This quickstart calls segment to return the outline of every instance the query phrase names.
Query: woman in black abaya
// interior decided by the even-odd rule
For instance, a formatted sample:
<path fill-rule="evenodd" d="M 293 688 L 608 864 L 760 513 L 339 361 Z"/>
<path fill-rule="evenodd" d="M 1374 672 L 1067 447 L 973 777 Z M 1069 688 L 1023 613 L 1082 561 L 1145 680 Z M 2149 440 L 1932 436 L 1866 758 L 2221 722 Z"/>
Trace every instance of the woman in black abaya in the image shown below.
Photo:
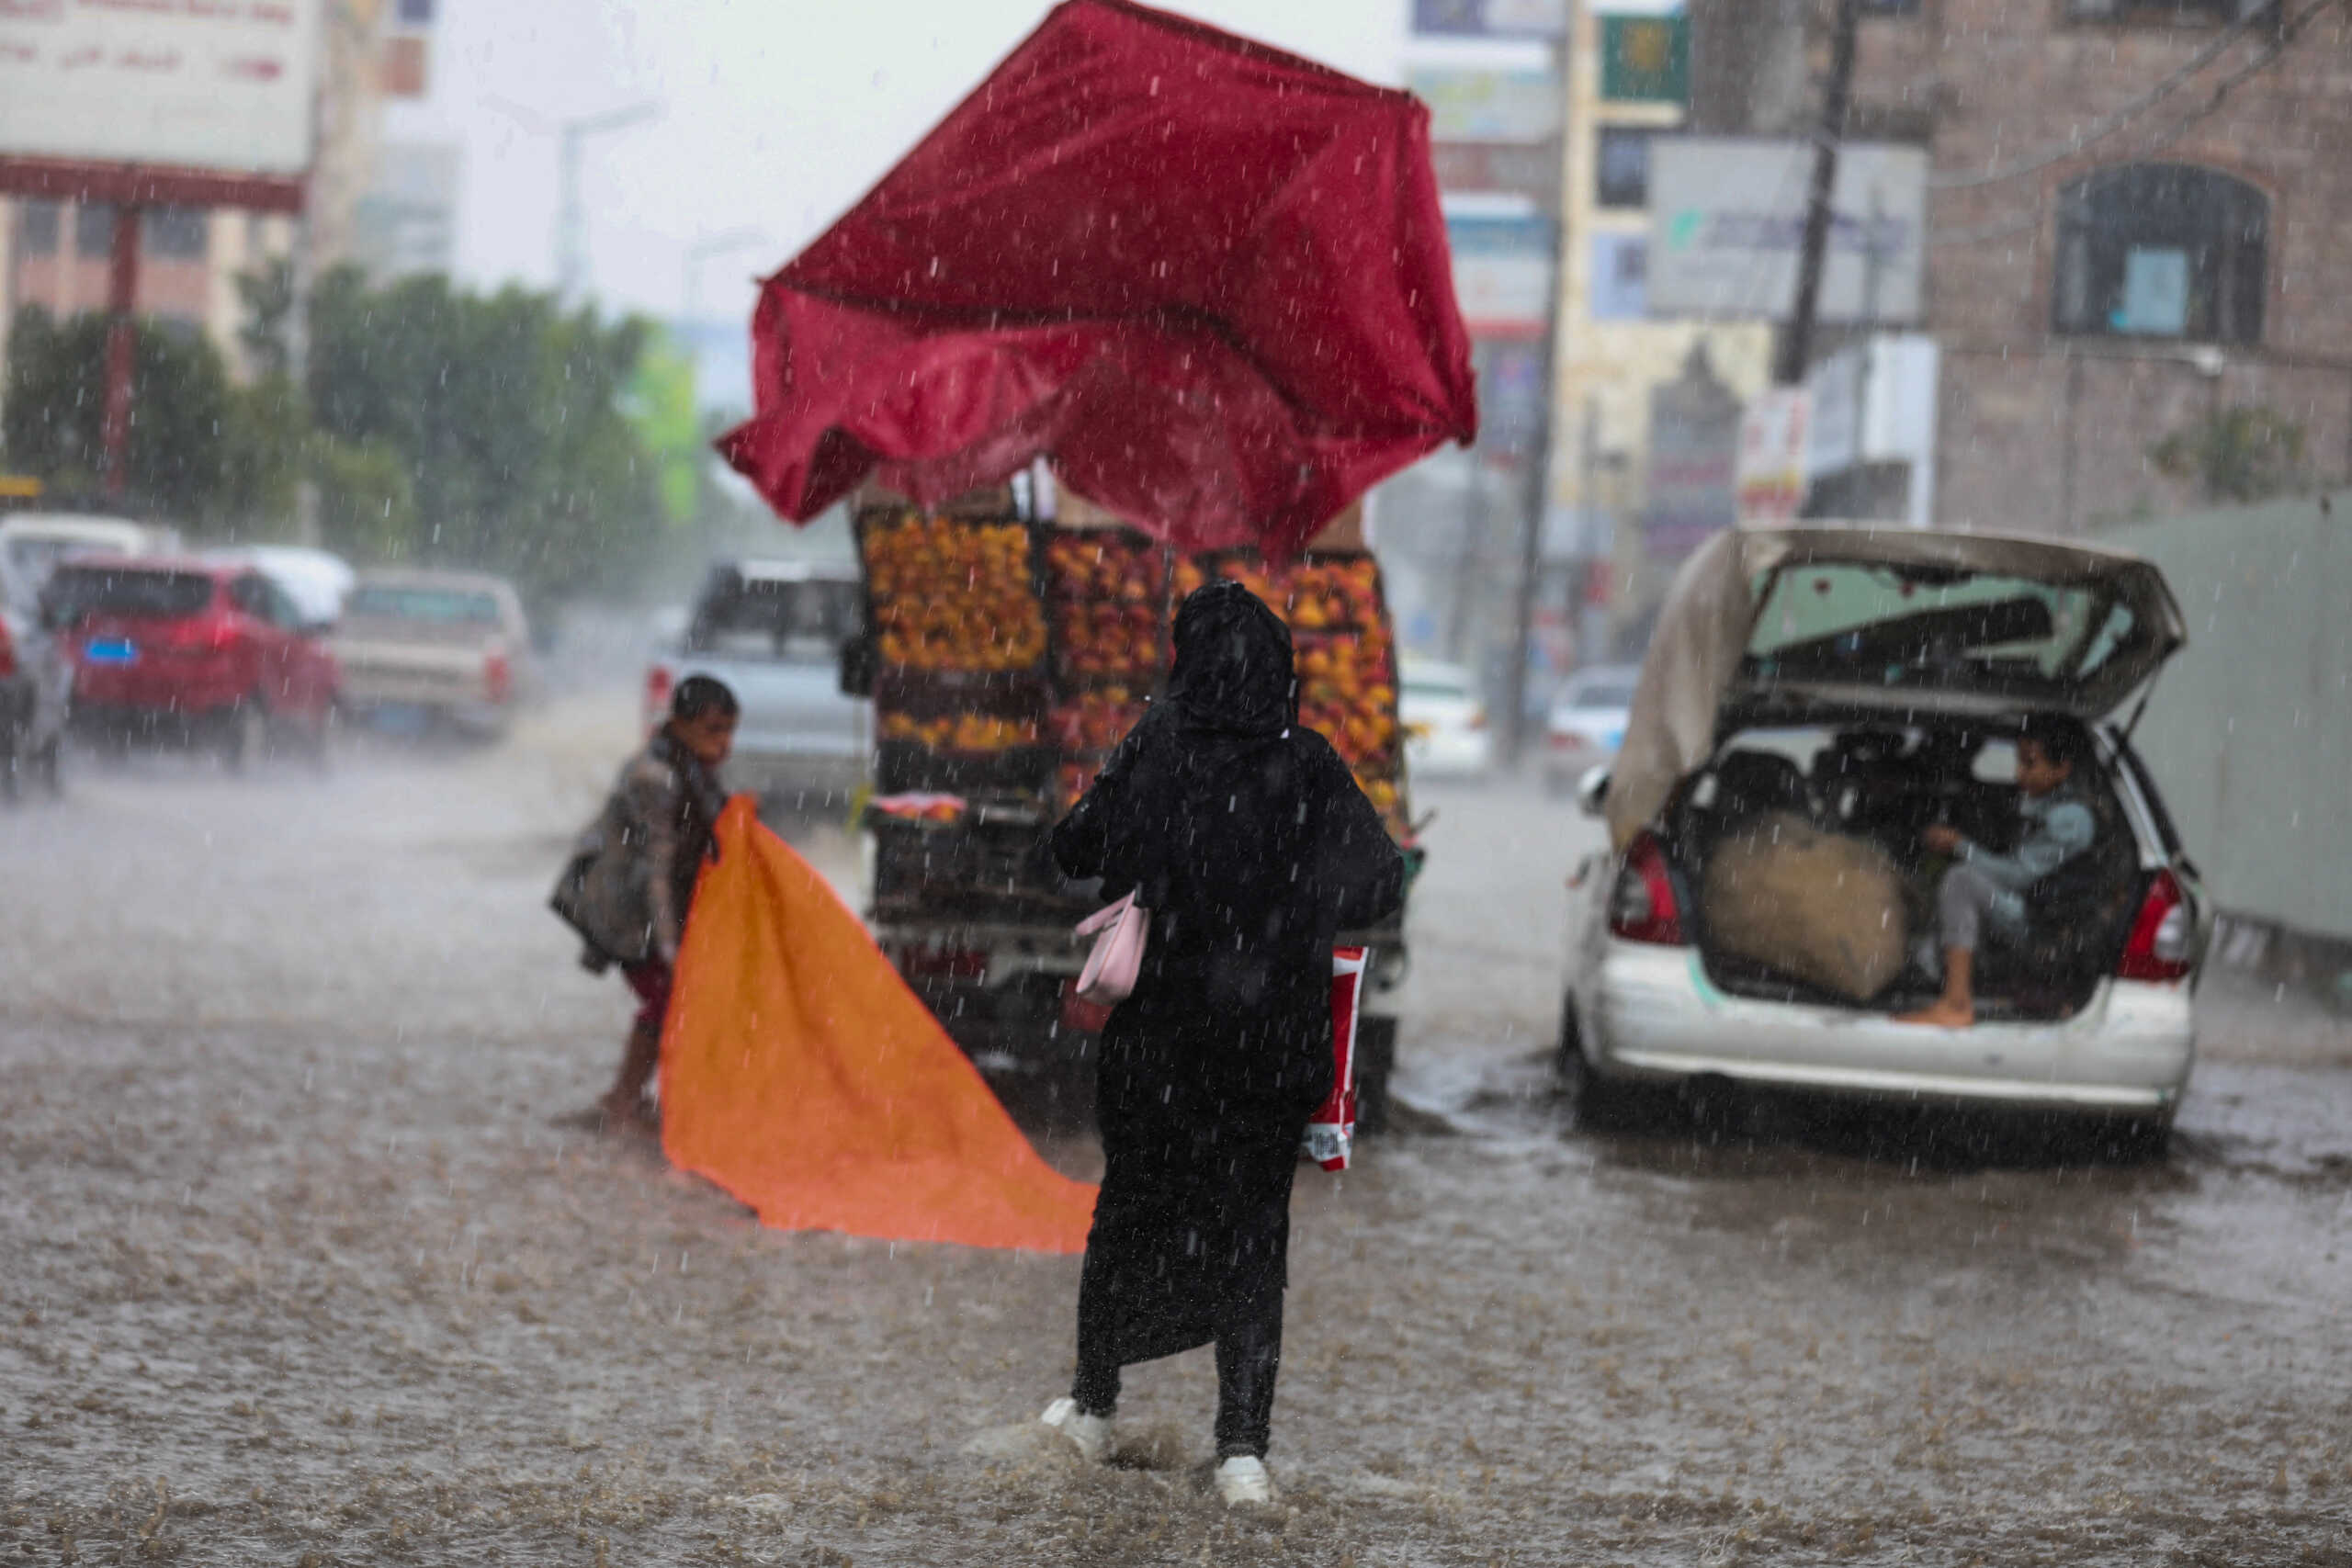
<path fill-rule="evenodd" d="M 1072 877 L 1101 876 L 1106 903 L 1135 888 L 1152 922 L 1138 985 L 1104 1028 L 1098 1067 L 1098 1116 L 1107 1162 L 1080 1278 L 1076 1382 L 1044 1418 L 1093 1461 L 1108 1456 L 1122 1367 L 1215 1342 L 1218 1380 L 1216 1483 L 1228 1503 L 1262 1502 L 1272 1495 L 1263 1466 L 1280 1350 L 1291 1187 L 1306 1120 L 1331 1088 L 1330 958 L 1338 931 L 1379 920 L 1401 902 L 1404 865 L 1379 817 L 1328 740 L 1297 724 L 1292 644 L 1283 623 L 1238 582 L 1217 581 L 1191 593 L 1178 612 L 1169 692 L 1127 737 L 1052 839 L 1055 857 Z"/>

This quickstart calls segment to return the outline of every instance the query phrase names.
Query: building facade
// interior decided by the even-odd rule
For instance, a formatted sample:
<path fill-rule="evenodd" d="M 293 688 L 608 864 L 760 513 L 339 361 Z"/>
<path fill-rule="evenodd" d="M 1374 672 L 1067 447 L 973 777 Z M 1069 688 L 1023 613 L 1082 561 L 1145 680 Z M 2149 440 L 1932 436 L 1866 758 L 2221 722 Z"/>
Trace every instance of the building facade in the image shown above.
<path fill-rule="evenodd" d="M 1941 526 L 2067 534 L 2195 503 L 2208 479 L 2154 458 L 2167 436 L 2190 440 L 2231 411 L 2259 414 L 2242 433 L 2301 433 L 2300 468 L 2316 482 L 2352 478 L 2352 254 L 2340 238 L 2352 229 L 2352 20 L 2338 5 L 2256 0 L 1866 0 L 1858 51 L 1851 135 L 1917 142 L 1929 150 L 1925 330 L 1939 344 L 1935 517 Z M 1815 122 L 1827 55 L 1826 8 L 1792 0 L 1692 0 L 1695 124 L 1712 131 L 1803 136 Z"/>
<path fill-rule="evenodd" d="M 1685 23 L 1678 17 L 1613 8 L 1603 0 L 1574 0 L 1569 8 L 1562 179 L 1562 267 L 1556 313 L 1549 517 L 1553 553 L 1579 563 L 1580 591 L 1592 608 L 1581 651 L 1590 661 L 1611 659 L 1645 621 L 1687 546 L 1679 526 L 1663 524 L 1661 509 L 1680 499 L 1662 493 L 1652 428 L 1660 396 L 1697 369 L 1742 398 L 1759 390 L 1769 379 L 1771 337 L 1764 325 L 1651 318 L 1645 291 L 1650 242 L 1648 170 L 1652 141 L 1684 128 L 1690 87 Z"/>

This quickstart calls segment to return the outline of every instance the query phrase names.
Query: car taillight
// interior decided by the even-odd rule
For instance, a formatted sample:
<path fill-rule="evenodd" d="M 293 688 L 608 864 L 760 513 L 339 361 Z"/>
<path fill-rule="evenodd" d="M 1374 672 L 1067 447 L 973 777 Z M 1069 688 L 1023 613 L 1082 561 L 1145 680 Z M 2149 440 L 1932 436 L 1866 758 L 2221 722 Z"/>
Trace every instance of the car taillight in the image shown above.
<path fill-rule="evenodd" d="M 512 690 L 512 671 L 509 660 L 503 649 L 492 649 L 485 654 L 483 668 L 483 681 L 489 702 L 502 704 L 507 701 Z"/>
<path fill-rule="evenodd" d="M 649 669 L 645 683 L 645 718 L 649 725 L 660 722 L 666 714 L 671 700 L 674 681 L 673 674 L 667 667 L 656 664 Z"/>
<path fill-rule="evenodd" d="M 2167 982 L 2179 980 L 2188 975 L 2194 938 L 2194 914 L 2176 876 L 2168 870 L 2160 870 L 2153 876 L 2115 971 L 2120 978 Z"/>
<path fill-rule="evenodd" d="M 0 623 L 0 679 L 12 677 L 17 673 L 17 664 L 14 646 L 5 623 Z"/>
<path fill-rule="evenodd" d="M 1652 832 L 1645 830 L 1632 841 L 1611 895 L 1609 923 L 1611 934 L 1624 941 L 1676 946 L 1685 943 L 1678 907 L 1662 845 Z"/>

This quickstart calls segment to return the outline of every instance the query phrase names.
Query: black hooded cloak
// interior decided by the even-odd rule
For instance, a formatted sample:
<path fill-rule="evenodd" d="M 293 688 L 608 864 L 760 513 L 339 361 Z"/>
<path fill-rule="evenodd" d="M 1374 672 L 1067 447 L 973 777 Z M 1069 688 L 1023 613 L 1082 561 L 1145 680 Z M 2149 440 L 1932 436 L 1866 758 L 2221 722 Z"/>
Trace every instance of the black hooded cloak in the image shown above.
<path fill-rule="evenodd" d="M 1289 629 L 1238 582 L 1218 581 L 1193 592 L 1178 612 L 1169 692 L 1117 748 L 1089 792 L 1054 832 L 1053 854 L 1072 877 L 1102 876 L 1105 902 L 1134 889 L 1153 918 L 1137 987 L 1105 1026 L 1098 1067 L 1098 1116 L 1107 1161 L 1080 1284 L 1080 1351 L 1125 1365 L 1193 1348 L 1272 1310 L 1276 1338 L 1286 1255 L 1289 1194 L 1306 1121 L 1331 1088 L 1330 958 L 1339 930 L 1377 922 L 1401 903 L 1404 863 L 1380 818 L 1327 739 L 1299 726 Z"/>

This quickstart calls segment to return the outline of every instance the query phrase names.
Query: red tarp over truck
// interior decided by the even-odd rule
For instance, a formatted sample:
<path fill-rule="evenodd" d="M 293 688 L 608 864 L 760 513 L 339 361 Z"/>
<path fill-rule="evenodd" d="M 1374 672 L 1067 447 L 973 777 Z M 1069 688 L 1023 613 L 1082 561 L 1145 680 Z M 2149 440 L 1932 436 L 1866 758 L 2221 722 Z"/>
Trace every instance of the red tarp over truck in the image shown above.
<path fill-rule="evenodd" d="M 1126 0 L 1072 0 L 1061 6 L 862 201 L 765 285 L 753 321 L 756 414 L 718 446 L 785 515 L 806 522 L 869 475 L 928 504 L 1002 479 L 1043 454 L 1074 490 L 1189 550 L 1251 544 L 1288 556 L 1370 485 L 1451 439 L 1467 444 L 1476 431 L 1473 379 L 1428 152 L 1428 111 L 1408 94 L 1374 87 L 1304 60 Z"/>

